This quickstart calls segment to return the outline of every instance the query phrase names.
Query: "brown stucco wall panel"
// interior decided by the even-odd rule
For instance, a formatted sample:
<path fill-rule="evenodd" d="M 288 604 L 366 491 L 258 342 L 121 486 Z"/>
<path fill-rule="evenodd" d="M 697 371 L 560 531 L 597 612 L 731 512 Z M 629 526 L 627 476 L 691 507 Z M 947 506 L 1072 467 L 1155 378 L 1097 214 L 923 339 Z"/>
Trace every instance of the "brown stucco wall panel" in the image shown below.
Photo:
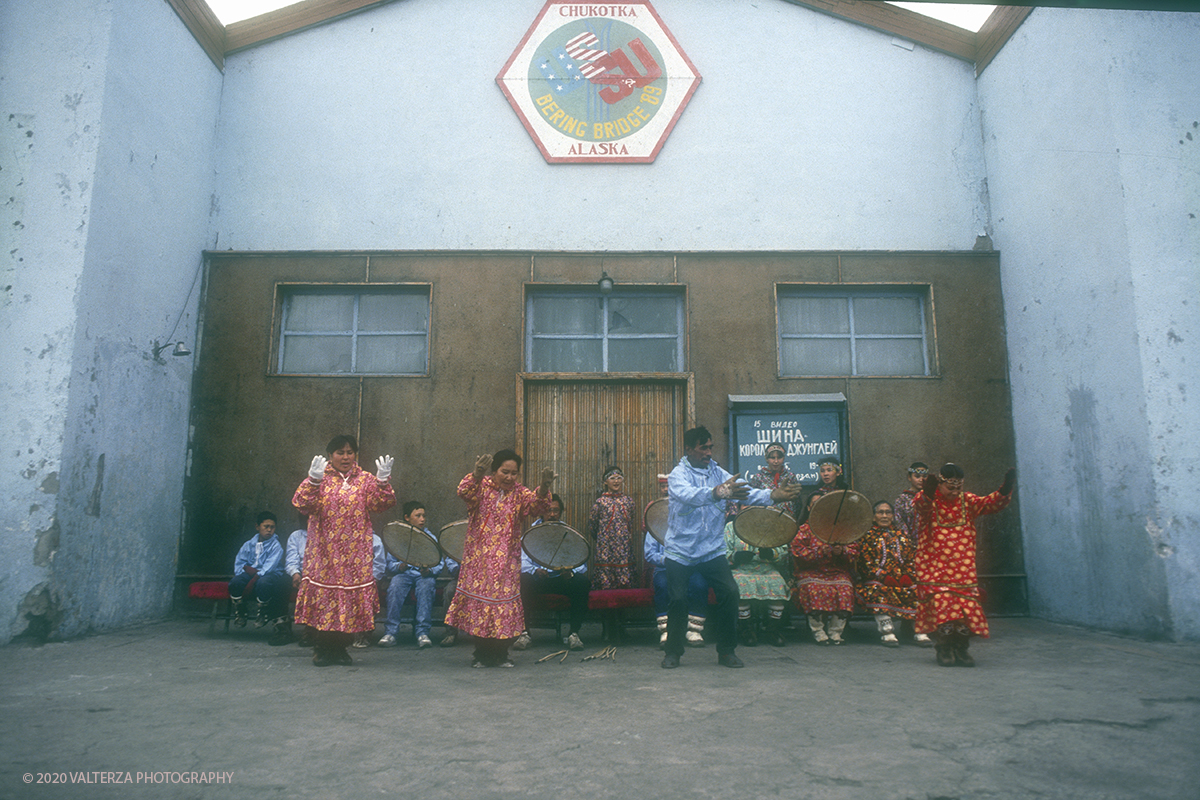
<path fill-rule="evenodd" d="M 360 255 L 213 255 L 209 278 L 204 334 L 197 368 L 195 460 L 189 487 L 191 507 L 181 571 L 229 572 L 236 547 L 249 536 L 253 514 L 264 507 L 281 514 L 281 529 L 291 531 L 290 498 L 312 458 L 336 432 L 359 433 L 364 467 L 385 452 L 398 459 L 393 479 L 400 501 L 415 498 L 426 501 L 432 528 L 464 516 L 454 488 L 479 454 L 517 445 L 517 376 L 524 368 L 524 305 L 526 284 L 560 284 L 592 288 L 603 271 L 620 284 L 676 283 L 687 291 L 687 370 L 693 374 L 696 421 L 713 431 L 718 461 L 728 465 L 728 395 L 844 393 L 848 400 L 853 485 L 872 499 L 893 499 L 905 485 L 905 467 L 916 458 L 936 466 L 953 458 L 967 470 L 969 490 L 994 490 L 1012 461 L 1013 438 L 1007 381 L 997 254 L 684 253 L 676 254 L 401 253 Z M 932 286 L 937 359 L 934 376 L 906 378 L 843 377 L 781 378 L 778 373 L 775 294 L 778 283 L 914 283 Z M 297 377 L 268 375 L 276 334 L 274 285 L 278 282 L 370 283 L 428 283 L 432 291 L 429 374 L 419 377 Z M 980 563 L 984 572 L 1020 574 L 1021 550 L 1016 511 L 1011 510 L 982 524 Z M 1023 607 L 1023 581 L 1003 579 L 994 588 L 1001 608 Z M 398 510 L 378 517 L 377 525 L 398 517 Z"/>

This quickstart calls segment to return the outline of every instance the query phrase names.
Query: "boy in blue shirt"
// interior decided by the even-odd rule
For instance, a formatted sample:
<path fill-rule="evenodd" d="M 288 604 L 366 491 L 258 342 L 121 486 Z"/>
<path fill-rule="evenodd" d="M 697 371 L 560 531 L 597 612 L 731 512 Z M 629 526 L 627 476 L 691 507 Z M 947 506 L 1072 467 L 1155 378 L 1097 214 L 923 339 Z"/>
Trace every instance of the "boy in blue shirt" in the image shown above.
<path fill-rule="evenodd" d="M 235 626 L 244 627 L 247 621 L 245 600 L 248 595 L 257 601 L 256 627 L 263 627 L 271 620 L 285 616 L 290 581 L 284 568 L 284 549 L 275 535 L 276 518 L 270 511 L 264 511 L 258 515 L 256 523 L 256 535 L 243 544 L 235 558 L 234 576 L 229 585 L 229 594 L 233 605 Z"/>
<path fill-rule="evenodd" d="M 436 590 L 436 577 L 444 571 L 448 572 L 458 565 L 447 556 L 432 568 L 418 568 L 397 560 L 389 552 L 386 556 L 385 573 L 392 578 L 387 590 L 387 617 L 384 636 L 379 640 L 378 645 L 384 647 L 394 646 L 400 623 L 401 609 L 410 591 L 415 591 L 416 607 L 414 630 L 419 650 L 433 646 L 430 636 L 432 617 L 432 608 Z M 426 526 L 426 511 L 423 501 L 407 501 L 402 508 L 403 519 L 406 523 L 433 536 Z"/>

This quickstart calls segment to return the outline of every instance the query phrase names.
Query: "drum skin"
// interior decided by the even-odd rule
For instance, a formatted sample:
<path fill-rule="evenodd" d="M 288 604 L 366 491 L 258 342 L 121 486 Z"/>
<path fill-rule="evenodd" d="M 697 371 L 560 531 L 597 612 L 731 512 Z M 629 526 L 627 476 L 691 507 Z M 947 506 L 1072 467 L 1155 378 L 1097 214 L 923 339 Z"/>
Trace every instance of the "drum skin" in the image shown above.
<path fill-rule="evenodd" d="M 431 535 L 404 522 L 394 521 L 386 525 L 380 536 L 384 546 L 393 557 L 411 566 L 421 568 L 430 568 L 436 566 L 441 560 L 442 554 L 437 542 Z"/>
<path fill-rule="evenodd" d="M 590 545 L 582 534 L 562 522 L 549 522 L 530 528 L 522 538 L 522 547 L 534 562 L 547 569 L 554 570 L 573 569 L 585 563 L 591 555 Z"/>
<path fill-rule="evenodd" d="M 444 553 L 453 560 L 461 564 L 463 558 L 463 554 L 468 527 L 468 520 L 463 519 L 445 525 L 439 530 L 438 543 Z"/>
<path fill-rule="evenodd" d="M 668 524 L 668 499 L 664 497 L 652 501 L 646 508 L 644 515 L 644 526 L 656 540 L 664 545 Z"/>
<path fill-rule="evenodd" d="M 830 544 L 848 544 L 862 537 L 871 527 L 874 517 L 870 501 L 866 496 L 852 490 L 839 490 L 827 494 L 819 498 L 813 505 L 809 515 L 808 524 L 816 537 Z"/>
<path fill-rule="evenodd" d="M 766 548 L 774 548 L 788 544 L 794 539 L 798 529 L 798 524 L 795 518 L 781 509 L 763 506 L 752 506 L 744 509 L 734 518 L 734 532 L 742 540 L 753 547 Z"/>

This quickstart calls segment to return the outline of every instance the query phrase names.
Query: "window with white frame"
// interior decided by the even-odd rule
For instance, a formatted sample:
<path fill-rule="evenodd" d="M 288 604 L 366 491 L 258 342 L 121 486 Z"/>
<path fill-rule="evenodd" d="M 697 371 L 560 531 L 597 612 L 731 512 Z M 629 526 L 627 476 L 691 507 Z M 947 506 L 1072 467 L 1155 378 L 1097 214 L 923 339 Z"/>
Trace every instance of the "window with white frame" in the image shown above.
<path fill-rule="evenodd" d="M 281 317 L 277 372 L 283 374 L 326 375 L 425 375 L 428 371 L 428 351 L 430 316 L 430 287 L 405 285 L 343 288 L 281 287 Z"/>
<path fill-rule="evenodd" d="M 825 287 L 780 285 L 777 290 L 780 375 L 784 377 L 845 376 L 929 376 L 931 372 L 927 314 L 929 286 L 887 286 Z"/>
<path fill-rule="evenodd" d="M 605 296 L 596 289 L 567 289 L 539 287 L 528 289 L 526 301 L 526 363 L 528 372 L 616 372 L 673 373 L 684 371 L 684 307 L 682 291 L 677 289 L 618 289 Z"/>

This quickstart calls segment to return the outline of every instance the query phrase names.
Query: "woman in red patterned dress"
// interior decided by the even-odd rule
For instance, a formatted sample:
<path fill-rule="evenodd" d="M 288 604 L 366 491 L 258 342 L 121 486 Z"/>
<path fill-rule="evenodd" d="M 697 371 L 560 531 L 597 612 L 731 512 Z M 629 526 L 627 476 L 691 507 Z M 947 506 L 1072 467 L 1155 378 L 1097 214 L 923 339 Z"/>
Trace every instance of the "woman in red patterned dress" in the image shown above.
<path fill-rule="evenodd" d="M 927 475 L 922 491 L 913 500 L 919 522 L 919 542 L 914 564 L 920 602 L 915 623 L 916 632 L 932 634 L 935 643 L 937 664 L 944 666 L 974 666 L 975 662 L 967 651 L 971 634 L 988 639 L 989 629 L 980 601 L 976 563 L 977 533 L 974 520 L 981 515 L 999 512 L 1009 504 L 1015 485 L 1015 470 L 1009 469 L 1001 489 L 983 497 L 963 491 L 964 471 L 957 465 L 949 463 L 942 467 L 938 475 Z"/>
<path fill-rule="evenodd" d="M 358 445 L 353 436 L 343 435 L 332 438 L 327 448 L 328 457 L 314 456 L 308 475 L 294 494 L 293 505 L 309 518 L 303 570 L 296 606 L 296 623 L 308 625 L 314 646 L 314 666 L 353 663 L 346 649 L 355 633 L 374 630 L 374 616 L 379 610 L 378 593 L 372 572 L 373 536 L 370 514 L 384 511 L 395 505 L 396 495 L 388 480 L 395 460 L 387 455 L 376 460 L 377 475 L 370 475 L 357 464 Z"/>
<path fill-rule="evenodd" d="M 524 630 L 524 614 L 520 596 L 521 533 L 523 518 L 548 514 L 552 505 L 550 489 L 555 476 L 550 468 L 543 469 L 537 493 L 518 482 L 522 460 L 513 450 L 505 449 L 492 456 L 479 455 L 473 472 L 462 479 L 456 491 L 468 506 L 468 528 L 456 592 L 446 615 L 446 624 L 476 638 L 472 667 L 513 667 L 508 655 L 509 644 Z"/>
<path fill-rule="evenodd" d="M 819 645 L 841 645 L 843 631 L 853 611 L 855 598 L 853 572 L 858 553 L 858 542 L 846 544 L 830 544 L 817 537 L 806 522 L 800 526 L 790 546 L 795 582 L 793 590 L 793 601 L 806 615 L 815 640 Z M 808 499 L 809 511 L 815 500 L 822 495 L 815 494 Z"/>

